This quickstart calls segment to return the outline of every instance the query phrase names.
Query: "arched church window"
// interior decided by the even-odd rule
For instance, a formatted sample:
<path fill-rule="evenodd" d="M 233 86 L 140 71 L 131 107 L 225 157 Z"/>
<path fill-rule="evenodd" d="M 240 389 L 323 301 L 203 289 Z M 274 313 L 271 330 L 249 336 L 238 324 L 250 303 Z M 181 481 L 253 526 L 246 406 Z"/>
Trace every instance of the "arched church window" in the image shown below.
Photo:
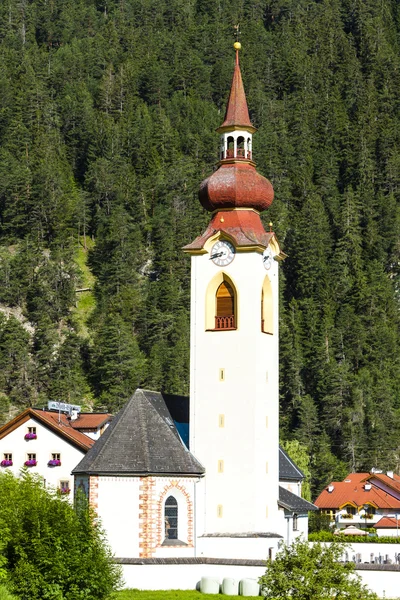
<path fill-rule="evenodd" d="M 234 156 L 234 138 L 231 136 L 230 135 L 227 139 L 227 149 L 226 158 L 233 158 Z"/>
<path fill-rule="evenodd" d="M 245 158 L 245 141 L 243 136 L 239 136 L 237 139 L 237 157 Z"/>
<path fill-rule="evenodd" d="M 272 289 L 270 281 L 266 275 L 262 289 L 261 300 L 261 332 L 269 334 L 273 334 L 273 306 Z"/>
<path fill-rule="evenodd" d="M 236 329 L 235 311 L 235 294 L 233 288 L 225 279 L 219 286 L 216 293 L 216 304 L 215 325 L 215 329 L 219 330 Z"/>
<path fill-rule="evenodd" d="M 178 505 L 177 501 L 173 496 L 169 496 L 165 502 L 164 516 L 165 532 L 165 538 L 167 539 L 174 540 L 178 539 Z"/>

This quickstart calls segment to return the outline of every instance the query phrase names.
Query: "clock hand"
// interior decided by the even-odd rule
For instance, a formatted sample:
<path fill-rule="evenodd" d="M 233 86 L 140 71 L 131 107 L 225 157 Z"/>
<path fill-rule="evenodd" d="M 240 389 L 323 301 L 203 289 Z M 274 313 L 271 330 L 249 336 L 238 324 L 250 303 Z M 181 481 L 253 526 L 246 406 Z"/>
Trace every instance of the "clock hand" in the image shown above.
<path fill-rule="evenodd" d="M 213 259 L 223 256 L 224 252 L 220 252 L 215 254 L 214 254 L 210 256 L 210 259 Z"/>

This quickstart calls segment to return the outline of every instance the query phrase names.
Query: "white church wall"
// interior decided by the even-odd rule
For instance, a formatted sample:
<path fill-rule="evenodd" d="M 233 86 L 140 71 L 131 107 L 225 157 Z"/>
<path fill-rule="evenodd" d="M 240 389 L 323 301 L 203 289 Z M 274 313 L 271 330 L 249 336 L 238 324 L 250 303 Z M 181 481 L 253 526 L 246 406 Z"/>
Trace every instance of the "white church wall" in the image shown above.
<path fill-rule="evenodd" d="M 237 331 L 205 331 L 205 294 L 209 283 L 219 270 L 206 255 L 192 257 L 191 358 L 191 451 L 206 468 L 206 483 L 203 487 L 206 519 L 203 527 L 207 533 L 220 532 L 271 531 L 277 517 L 278 473 L 278 264 L 274 261 L 268 273 L 263 267 L 262 255 L 256 252 L 237 253 L 232 263 L 223 269 L 235 285 L 237 292 Z M 261 292 L 266 274 L 270 278 L 273 291 L 274 320 L 273 336 L 261 332 Z"/>
<path fill-rule="evenodd" d="M 190 590 L 194 590 L 202 577 L 211 577 L 216 579 L 221 583 L 223 578 L 227 577 L 237 579 L 252 578 L 257 579 L 265 573 L 265 567 L 256 567 L 224 565 L 194 564 L 195 565 L 178 564 L 158 565 L 122 565 L 122 570 L 125 588 L 132 588 L 144 590 L 168 590 L 173 589 Z"/>
<path fill-rule="evenodd" d="M 74 486 L 73 478 L 71 474 L 72 469 L 78 464 L 85 453 L 72 445 L 36 420 L 31 418 L 9 433 L 0 440 L 0 461 L 4 459 L 4 454 L 12 453 L 13 466 L 9 468 L 14 475 L 18 475 L 23 467 L 25 462 L 28 458 L 28 454 L 36 454 L 37 465 L 29 468 L 30 472 L 39 474 L 48 486 L 59 488 L 61 481 L 68 481 L 70 491 L 69 498 L 72 502 Z M 52 453 L 60 453 L 61 466 L 48 466 L 48 462 L 52 457 Z M 36 427 L 37 439 L 24 440 L 29 427 Z"/>
<path fill-rule="evenodd" d="M 118 476 L 110 477 L 99 476 L 98 481 L 98 503 L 96 511 L 100 519 L 105 532 L 113 554 L 118 557 L 125 558 L 139 557 L 139 485 L 140 479 L 137 477 L 122 477 Z"/>
<path fill-rule="evenodd" d="M 281 538 L 243 538 L 221 537 L 199 537 L 197 540 L 196 556 L 226 559 L 231 559 L 266 560 L 270 557 L 274 557 L 278 548 Z"/>
<path fill-rule="evenodd" d="M 167 565 L 121 565 L 125 588 L 134 588 L 144 590 L 168 590 L 173 589 L 194 590 L 202 577 L 211 577 L 222 583 L 223 579 L 227 577 L 239 580 L 249 578 L 257 580 L 265 573 L 266 566 L 219 565 L 201 564 L 190 565 L 184 564 L 169 564 Z M 398 592 L 400 585 L 400 571 L 356 570 L 357 574 L 361 577 L 362 583 L 377 594 L 381 598 L 398 598 Z"/>

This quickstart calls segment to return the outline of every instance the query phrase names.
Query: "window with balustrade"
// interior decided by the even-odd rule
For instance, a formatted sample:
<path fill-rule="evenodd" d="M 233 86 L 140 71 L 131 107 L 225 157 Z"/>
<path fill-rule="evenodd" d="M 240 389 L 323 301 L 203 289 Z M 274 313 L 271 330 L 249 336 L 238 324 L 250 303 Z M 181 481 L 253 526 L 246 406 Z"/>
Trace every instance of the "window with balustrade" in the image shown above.
<path fill-rule="evenodd" d="M 219 286 L 216 293 L 216 303 L 215 326 L 215 330 L 229 330 L 236 329 L 235 308 L 235 293 L 233 287 L 229 282 L 224 280 Z"/>
<path fill-rule="evenodd" d="M 237 291 L 234 283 L 230 277 L 225 273 L 220 271 L 211 279 L 207 287 L 205 298 L 205 329 L 208 331 L 231 331 L 238 329 L 238 300 Z"/>

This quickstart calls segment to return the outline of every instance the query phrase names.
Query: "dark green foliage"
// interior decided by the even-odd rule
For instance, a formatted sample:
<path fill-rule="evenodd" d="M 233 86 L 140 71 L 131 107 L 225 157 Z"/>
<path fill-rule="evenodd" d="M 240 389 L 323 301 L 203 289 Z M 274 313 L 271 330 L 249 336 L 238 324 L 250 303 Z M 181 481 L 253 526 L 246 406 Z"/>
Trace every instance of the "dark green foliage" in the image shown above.
<path fill-rule="evenodd" d="M 400 426 L 399 310 L 400 284 L 400 91 L 399 12 L 392 0 L 353 2 L 346 0 L 266 0 L 207 0 L 187 2 L 180 0 L 66 0 L 54 2 L 8 0 L 0 6 L 0 308 L 11 309 L 19 322 L 0 320 L 0 418 L 4 421 L 15 407 L 41 403 L 50 398 L 116 410 L 138 384 L 173 393 L 189 393 L 189 261 L 180 249 L 203 231 L 209 219 L 196 199 L 200 181 L 211 172 L 217 158 L 218 137 L 214 129 L 221 123 L 232 74 L 234 25 L 240 21 L 243 47 L 240 60 L 252 120 L 259 129 L 254 138 L 254 156 L 260 172 L 270 178 L 275 188 L 275 201 L 263 220 L 272 222 L 287 257 L 281 268 L 280 340 L 281 346 L 281 438 L 302 443 L 309 455 L 313 494 L 332 479 L 341 479 L 350 470 L 369 470 L 372 466 L 397 469 Z M 75 290 L 90 287 L 86 313 Z M 86 256 L 85 273 L 77 266 L 82 245 Z"/>
<path fill-rule="evenodd" d="M 59 498 L 56 493 L 45 489 L 42 482 L 25 472 L 20 479 L 8 473 L 0 475 L 1 528 L 0 543 L 0 565 L 1 573 L 6 575 L 11 590 L 15 591 L 21 599 L 41 600 L 45 598 L 72 600 L 84 599 L 91 600 L 106 598 L 119 583 L 119 572 L 105 544 L 99 523 L 95 522 L 84 498 L 77 496 L 76 511 L 67 500 Z"/>
<path fill-rule="evenodd" d="M 332 529 L 331 524 L 332 522 L 329 515 L 324 514 L 319 511 L 316 511 L 309 514 L 309 534 L 323 532 L 323 534 L 327 533 L 332 534 Z M 324 541 L 319 538 L 314 541 Z"/>
<path fill-rule="evenodd" d="M 297 540 L 290 546 L 283 546 L 278 552 L 274 561 L 269 561 L 265 575 L 260 578 L 262 594 L 267 600 L 285 600 L 291 597 L 301 600 L 328 599 L 341 597 L 350 600 L 369 599 L 374 600 L 378 597 L 361 584 L 359 576 L 355 574 L 355 563 L 339 563 L 346 548 L 345 544 L 337 542 L 325 546 L 317 542 L 310 546 L 307 541 Z"/>

